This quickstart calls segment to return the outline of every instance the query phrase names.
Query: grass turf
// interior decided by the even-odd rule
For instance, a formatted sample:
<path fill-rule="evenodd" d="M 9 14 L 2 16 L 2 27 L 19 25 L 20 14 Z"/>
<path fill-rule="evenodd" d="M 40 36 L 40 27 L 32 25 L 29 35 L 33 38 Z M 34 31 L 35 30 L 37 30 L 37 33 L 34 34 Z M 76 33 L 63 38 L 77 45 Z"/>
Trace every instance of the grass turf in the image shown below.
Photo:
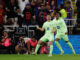
<path fill-rule="evenodd" d="M 32 55 L 12 55 L 4 54 L 6 55 L 1 54 L 0 56 L 0 60 L 80 60 L 80 55 L 74 55 L 76 56 L 72 55 L 64 55 L 62 56 L 58 55 L 53 55 L 52 57 L 48 57 L 48 55 L 36 55 L 38 56 Z"/>

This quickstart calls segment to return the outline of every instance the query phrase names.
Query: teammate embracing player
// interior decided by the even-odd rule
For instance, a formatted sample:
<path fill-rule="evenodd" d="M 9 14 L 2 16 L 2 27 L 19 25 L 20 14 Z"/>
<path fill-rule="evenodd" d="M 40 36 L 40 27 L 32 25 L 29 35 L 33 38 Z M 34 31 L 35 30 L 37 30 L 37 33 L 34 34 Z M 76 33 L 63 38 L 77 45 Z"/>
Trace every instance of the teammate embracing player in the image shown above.
<path fill-rule="evenodd" d="M 46 30 L 45 31 L 45 35 L 39 40 L 35 50 L 35 54 L 37 54 L 38 50 L 39 49 L 42 42 L 50 41 L 49 42 L 50 48 L 49 56 L 52 56 L 53 46 L 54 34 L 52 32 L 54 28 L 53 24 L 51 20 L 51 16 L 49 15 L 47 15 L 47 21 L 44 23 L 42 28 L 41 28 L 37 26 L 37 30 L 38 29 L 42 31 Z"/>
<path fill-rule="evenodd" d="M 56 12 L 55 19 L 53 21 L 54 26 L 56 27 L 54 31 L 53 30 L 53 34 L 55 32 L 57 32 L 55 38 L 55 43 L 57 47 L 58 47 L 61 52 L 61 56 L 62 54 L 63 56 L 64 52 L 59 43 L 59 41 L 62 37 L 64 40 L 69 46 L 72 50 L 73 54 L 75 54 L 75 50 L 73 48 L 72 44 L 69 42 L 68 35 L 67 27 L 65 23 L 63 18 L 61 18 L 61 13 L 60 12 Z"/>
<path fill-rule="evenodd" d="M 62 48 L 59 43 L 59 41 L 62 37 L 63 39 L 69 46 L 72 50 L 73 54 L 75 54 L 75 51 L 71 43 L 69 42 L 68 35 L 67 27 L 63 18 L 61 18 L 61 13 L 60 12 L 56 12 L 55 18 L 52 22 L 51 20 L 51 16 L 49 15 L 47 15 L 47 21 L 44 23 L 42 28 L 41 28 L 37 26 L 37 30 L 38 29 L 42 31 L 46 30 L 45 31 L 45 35 L 39 40 L 35 50 L 35 54 L 37 54 L 39 48 L 42 42 L 45 42 L 49 40 L 50 48 L 49 56 L 52 56 L 53 46 L 54 34 L 56 31 L 55 42 L 56 46 L 58 47 L 61 52 L 61 56 L 62 54 L 63 56 L 64 52 Z"/>

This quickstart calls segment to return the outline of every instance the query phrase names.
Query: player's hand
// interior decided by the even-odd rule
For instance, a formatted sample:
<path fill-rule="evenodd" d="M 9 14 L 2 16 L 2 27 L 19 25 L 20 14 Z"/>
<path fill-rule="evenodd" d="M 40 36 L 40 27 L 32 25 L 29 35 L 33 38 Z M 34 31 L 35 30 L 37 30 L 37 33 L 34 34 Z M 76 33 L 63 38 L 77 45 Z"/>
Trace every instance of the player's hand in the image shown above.
<path fill-rule="evenodd" d="M 55 33 L 53 32 L 52 30 L 51 34 Z"/>
<path fill-rule="evenodd" d="M 39 26 L 37 24 L 36 28 L 39 29 Z"/>

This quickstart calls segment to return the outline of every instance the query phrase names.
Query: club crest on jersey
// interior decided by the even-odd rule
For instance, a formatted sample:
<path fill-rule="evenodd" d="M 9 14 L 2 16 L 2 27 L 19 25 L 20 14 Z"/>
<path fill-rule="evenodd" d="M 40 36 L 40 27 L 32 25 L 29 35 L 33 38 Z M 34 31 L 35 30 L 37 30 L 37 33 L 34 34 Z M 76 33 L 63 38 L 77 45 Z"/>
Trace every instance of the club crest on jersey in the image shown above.
<path fill-rule="evenodd" d="M 60 26 L 57 26 L 57 29 L 60 29 Z"/>
<path fill-rule="evenodd" d="M 49 30 L 49 27 L 47 27 L 47 30 Z"/>

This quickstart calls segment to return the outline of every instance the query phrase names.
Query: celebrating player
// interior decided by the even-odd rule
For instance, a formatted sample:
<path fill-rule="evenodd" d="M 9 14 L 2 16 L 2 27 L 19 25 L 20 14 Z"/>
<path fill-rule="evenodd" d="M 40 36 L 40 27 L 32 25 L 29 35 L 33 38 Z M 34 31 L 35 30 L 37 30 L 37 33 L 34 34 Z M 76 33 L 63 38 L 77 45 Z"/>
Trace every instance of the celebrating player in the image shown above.
<path fill-rule="evenodd" d="M 35 54 L 37 54 L 39 48 L 42 42 L 45 42 L 49 40 L 50 48 L 49 56 L 52 56 L 53 46 L 53 39 L 54 41 L 53 37 L 54 39 L 54 35 L 55 34 L 51 33 L 54 28 L 52 24 L 51 17 L 50 15 L 47 15 L 47 21 L 44 23 L 42 28 L 38 27 L 36 28 L 42 31 L 46 30 L 45 31 L 45 35 L 39 40 L 35 50 Z"/>
<path fill-rule="evenodd" d="M 57 47 L 58 47 L 61 52 L 61 56 L 62 54 L 63 56 L 64 52 L 60 45 L 58 41 L 62 38 L 64 39 L 64 40 L 69 46 L 72 50 L 73 54 L 75 54 L 75 52 L 72 45 L 69 41 L 68 36 L 68 32 L 67 34 L 68 30 L 67 32 L 67 27 L 64 21 L 60 16 L 61 16 L 61 13 L 60 12 L 56 12 L 56 17 L 53 21 L 53 25 L 54 24 L 56 28 L 53 32 L 56 32 L 57 30 L 57 33 L 55 37 L 55 43 Z"/>

